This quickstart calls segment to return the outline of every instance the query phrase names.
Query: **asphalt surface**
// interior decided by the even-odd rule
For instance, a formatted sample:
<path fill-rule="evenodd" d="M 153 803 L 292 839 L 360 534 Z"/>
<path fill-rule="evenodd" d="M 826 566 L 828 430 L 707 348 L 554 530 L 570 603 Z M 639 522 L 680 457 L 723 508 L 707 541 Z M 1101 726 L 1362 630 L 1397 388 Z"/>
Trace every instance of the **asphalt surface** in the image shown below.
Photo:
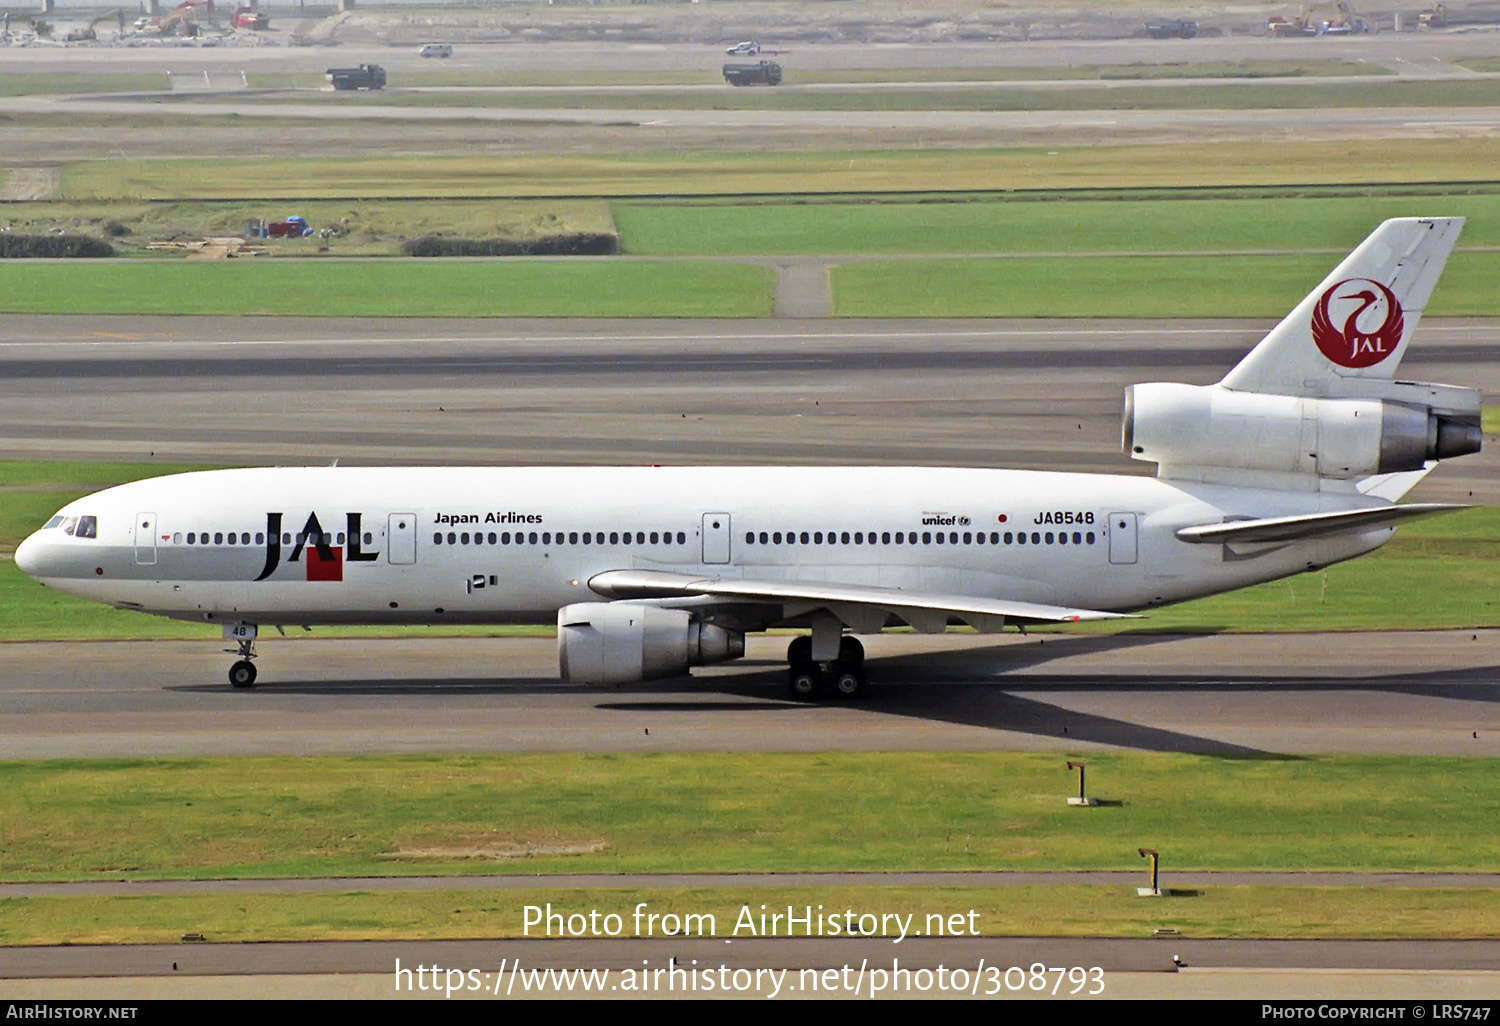
<path fill-rule="evenodd" d="M 555 643 L 549 638 L 390 640 L 261 640 L 260 685 L 248 693 L 230 688 L 223 642 L 8 643 L 0 646 L 0 750 L 7 759 L 269 754 L 604 751 L 1026 750 L 1071 753 L 1107 748 L 1231 755 L 1349 753 L 1500 757 L 1500 631 L 1308 635 L 1036 637 L 886 635 L 865 639 L 872 686 L 862 702 L 806 705 L 785 699 L 783 636 L 752 636 L 745 661 L 696 670 L 692 678 L 612 689 L 565 687 L 557 681 Z"/>

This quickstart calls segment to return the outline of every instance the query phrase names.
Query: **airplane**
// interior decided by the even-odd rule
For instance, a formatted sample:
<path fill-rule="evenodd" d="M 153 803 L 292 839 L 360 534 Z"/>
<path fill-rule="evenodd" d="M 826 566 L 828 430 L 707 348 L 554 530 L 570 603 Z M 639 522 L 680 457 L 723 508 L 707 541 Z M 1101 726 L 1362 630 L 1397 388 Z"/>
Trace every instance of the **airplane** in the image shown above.
<path fill-rule="evenodd" d="M 899 624 L 934 634 L 961 623 L 986 633 L 1038 624 L 1105 620 L 1328 566 L 1376 550 L 1406 520 L 1463 506 L 1397 502 L 1441 460 L 1480 451 L 1480 394 L 1471 388 L 1397 380 L 1394 375 L 1463 224 L 1461 218 L 1401 218 L 1383 223 L 1216 384 L 1136 383 L 1125 392 L 1122 448 L 1132 458 L 1157 464 L 1157 476 L 900 466 L 793 467 L 261 468 L 183 473 L 122 485 L 70 502 L 18 547 L 16 565 L 46 587 L 123 609 L 215 624 L 238 646 L 228 679 L 235 688 L 256 684 L 255 643 L 260 625 L 557 623 L 560 677 L 573 685 L 618 685 L 668 677 L 743 655 L 745 634 L 778 627 L 803 628 L 789 645 L 787 684 L 793 698 L 857 698 L 866 687 L 862 636 Z"/>

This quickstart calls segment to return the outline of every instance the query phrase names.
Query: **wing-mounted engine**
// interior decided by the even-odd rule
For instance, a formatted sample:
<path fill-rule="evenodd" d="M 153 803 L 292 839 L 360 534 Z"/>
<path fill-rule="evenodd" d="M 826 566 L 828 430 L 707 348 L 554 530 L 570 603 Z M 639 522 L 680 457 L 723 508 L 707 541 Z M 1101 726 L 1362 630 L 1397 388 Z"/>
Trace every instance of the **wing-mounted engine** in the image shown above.
<path fill-rule="evenodd" d="M 1365 382 L 1362 390 L 1377 393 L 1375 397 L 1303 397 L 1236 391 L 1220 385 L 1196 386 L 1172 383 L 1137 384 L 1126 389 L 1122 430 L 1123 450 L 1133 458 L 1159 464 L 1161 477 L 1201 478 L 1213 470 L 1240 470 L 1352 480 L 1379 474 L 1421 469 L 1426 463 L 1480 451 L 1480 394 L 1472 389 L 1408 382 Z"/>
<path fill-rule="evenodd" d="M 743 657 L 745 646 L 743 634 L 697 620 L 686 611 L 633 603 L 575 603 L 560 609 L 558 616 L 558 651 L 561 677 L 565 683 L 588 685 L 618 685 L 681 675 L 691 667 Z"/>

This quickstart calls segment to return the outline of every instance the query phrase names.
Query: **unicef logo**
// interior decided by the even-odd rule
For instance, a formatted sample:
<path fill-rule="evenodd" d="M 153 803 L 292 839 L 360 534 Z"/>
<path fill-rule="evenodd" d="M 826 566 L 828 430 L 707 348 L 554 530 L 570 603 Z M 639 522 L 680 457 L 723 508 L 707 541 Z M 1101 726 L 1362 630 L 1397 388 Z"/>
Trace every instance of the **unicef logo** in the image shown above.
<path fill-rule="evenodd" d="M 1404 313 L 1398 300 L 1384 284 L 1369 279 L 1357 278 L 1339 282 L 1325 291 L 1316 304 L 1312 319 L 1312 332 L 1315 343 L 1325 357 L 1339 366 L 1354 369 L 1372 366 L 1390 357 L 1400 344 L 1404 331 Z"/>

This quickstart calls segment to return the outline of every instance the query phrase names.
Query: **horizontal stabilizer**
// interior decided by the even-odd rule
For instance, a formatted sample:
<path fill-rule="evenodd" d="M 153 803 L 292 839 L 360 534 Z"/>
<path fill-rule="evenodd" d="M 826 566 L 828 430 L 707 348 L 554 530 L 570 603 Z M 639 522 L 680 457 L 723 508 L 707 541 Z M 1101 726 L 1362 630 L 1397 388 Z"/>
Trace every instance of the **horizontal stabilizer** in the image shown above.
<path fill-rule="evenodd" d="M 649 570 L 616 570 L 599 574 L 588 581 L 591 590 L 609 599 L 664 599 L 702 597 L 732 602 L 802 606 L 804 611 L 825 607 L 849 624 L 857 617 L 841 615 L 836 607 L 857 606 L 886 611 L 907 623 L 929 622 L 932 614 L 951 616 L 976 625 L 983 622 L 1036 623 L 1073 622 L 1128 618 L 1126 614 L 1013 601 L 915 592 L 895 588 L 788 581 L 763 581 L 727 578 L 706 578 Z"/>
<path fill-rule="evenodd" d="M 1425 503 L 1399 505 L 1271 518 L 1233 521 L 1179 529 L 1175 536 L 1184 541 L 1198 543 L 1244 542 L 1290 542 L 1391 524 L 1402 521 L 1471 507 L 1460 504 Z"/>

